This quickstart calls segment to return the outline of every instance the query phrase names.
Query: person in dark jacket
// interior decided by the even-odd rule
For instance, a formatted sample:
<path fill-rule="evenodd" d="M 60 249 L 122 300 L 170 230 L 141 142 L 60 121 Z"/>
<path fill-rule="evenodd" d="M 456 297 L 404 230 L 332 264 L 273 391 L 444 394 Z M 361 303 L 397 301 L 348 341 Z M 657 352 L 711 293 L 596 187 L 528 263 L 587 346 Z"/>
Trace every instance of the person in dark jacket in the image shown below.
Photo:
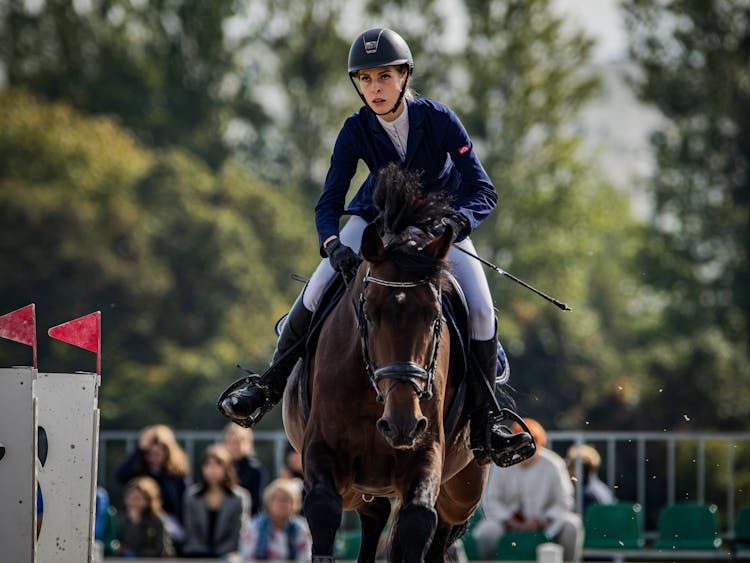
<path fill-rule="evenodd" d="M 249 428 L 244 428 L 230 422 L 223 430 L 223 443 L 231 455 L 239 485 L 249 492 L 251 499 L 251 516 L 256 514 L 262 509 L 262 493 L 267 481 L 267 471 L 255 453 L 253 431 Z"/>
<path fill-rule="evenodd" d="M 155 480 L 147 476 L 141 476 L 130 480 L 125 487 L 124 496 L 124 510 L 118 514 L 117 523 L 117 539 L 115 543 L 118 555 L 131 558 L 138 557 L 161 557 L 173 554 L 170 538 L 167 533 L 161 504 L 159 487 Z"/>
<path fill-rule="evenodd" d="M 240 530 L 249 516 L 250 501 L 248 493 L 238 485 L 231 457 L 227 449 L 223 445 L 215 444 L 207 447 L 201 459 L 201 482 L 192 486 L 185 493 L 184 508 L 185 539 L 182 549 L 183 556 L 220 558 L 239 551 Z"/>
<path fill-rule="evenodd" d="M 358 253 L 364 228 L 378 215 L 372 196 L 378 172 L 394 162 L 407 170 L 420 173 L 425 192 L 441 191 L 452 204 L 452 213 L 436 220 L 435 228 L 451 231 L 456 246 L 475 255 L 475 249 L 469 236 L 496 207 L 497 193 L 478 158 L 467 132 L 453 111 L 438 101 L 412 96 L 407 87 L 414 68 L 412 54 L 403 38 L 390 29 L 376 28 L 365 31 L 356 38 L 349 51 L 348 70 L 350 79 L 365 105 L 346 120 L 336 140 L 323 190 L 315 209 L 315 219 L 323 260 L 282 324 L 274 362 L 262 375 L 250 375 L 245 385 L 237 387 L 221 400 L 220 407 L 227 416 L 245 425 L 254 424 L 267 409 L 281 398 L 288 375 L 299 356 L 297 344 L 306 338 L 312 314 L 324 289 L 337 271 L 351 278 L 360 261 Z M 533 440 L 526 431 L 515 434 L 495 423 L 496 407 L 492 395 L 498 370 L 498 348 L 495 313 L 487 279 L 479 261 L 452 247 L 448 257 L 452 272 L 463 289 L 469 306 L 471 336 L 470 351 L 478 368 L 470 379 L 471 446 L 479 463 L 499 460 L 496 454 L 514 452 L 525 458 L 533 453 Z M 364 162 L 370 172 L 345 211 L 345 199 L 360 160 Z M 352 215 L 341 230 L 338 223 L 344 214 Z"/>

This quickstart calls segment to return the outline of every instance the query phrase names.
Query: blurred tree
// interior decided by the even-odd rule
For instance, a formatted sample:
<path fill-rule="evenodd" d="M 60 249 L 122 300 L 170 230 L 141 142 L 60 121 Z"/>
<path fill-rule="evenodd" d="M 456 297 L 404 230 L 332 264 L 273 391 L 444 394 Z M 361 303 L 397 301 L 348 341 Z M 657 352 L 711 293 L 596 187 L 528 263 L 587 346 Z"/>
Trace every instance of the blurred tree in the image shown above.
<path fill-rule="evenodd" d="M 250 82 L 242 80 L 237 52 L 244 39 L 240 25 L 229 26 L 237 2 L 233 0 L 180 0 L 141 2 L 122 0 L 93 0 L 89 3 L 54 0 L 34 4 L 21 0 L 9 0 L 0 12 L 0 57 L 9 86 L 27 88 L 52 100 L 65 100 L 84 113 L 116 115 L 119 121 L 134 131 L 140 141 L 152 147 L 181 146 L 197 154 L 217 170 L 230 153 L 225 134 L 232 118 L 252 123 L 262 123 L 265 115 L 249 97 Z M 231 37 L 225 27 L 235 30 Z"/>
<path fill-rule="evenodd" d="M 584 158 L 576 120 L 579 110 L 597 93 L 598 79 L 589 65 L 592 42 L 579 31 L 566 28 L 549 0 L 509 1 L 463 0 L 469 24 L 465 47 L 460 53 L 444 55 L 444 86 L 426 89 L 439 91 L 462 119 L 500 196 L 498 209 L 473 236 L 482 255 L 572 306 L 574 312 L 564 313 L 506 279 L 490 273 L 491 288 L 500 309 L 499 333 L 509 352 L 520 411 L 536 416 L 552 427 L 613 427 L 631 418 L 639 397 L 639 379 L 629 346 L 636 328 L 628 308 L 637 296 L 637 285 L 630 282 L 629 263 L 639 242 L 638 226 L 631 217 L 627 197 L 616 192 L 597 170 L 592 158 Z"/>
<path fill-rule="evenodd" d="M 746 428 L 750 407 L 750 185 L 750 33 L 750 7 L 730 2 L 697 2 L 682 0 L 658 3 L 630 0 L 624 4 L 630 39 L 630 51 L 639 68 L 633 82 L 640 97 L 664 112 L 665 124 L 653 138 L 658 169 L 651 183 L 653 206 L 648 235 L 649 244 L 643 248 L 640 259 L 649 282 L 661 295 L 662 325 L 650 335 L 651 349 L 648 371 L 653 377 L 653 397 L 649 404 L 672 420 L 682 420 L 685 426 L 704 428 Z"/>
<path fill-rule="evenodd" d="M 285 190 L 301 193 L 312 217 L 312 209 L 321 191 L 329 163 L 330 151 L 343 120 L 358 107 L 359 101 L 349 85 L 346 72 L 350 38 L 343 36 L 339 29 L 346 16 L 345 10 L 349 3 L 344 0 L 258 0 L 243 17 L 252 24 L 251 39 L 243 48 L 241 56 L 247 63 L 247 78 L 254 81 L 257 100 L 274 119 L 259 127 L 248 127 L 246 133 L 237 140 L 236 148 L 244 160 L 264 178 Z"/>
<path fill-rule="evenodd" d="M 0 300 L 7 311 L 36 301 L 40 327 L 47 327 L 98 309 L 103 311 L 104 370 L 101 402 L 104 427 L 138 427 L 150 422 L 166 422 L 183 428 L 217 426 L 225 421 L 212 406 L 220 389 L 240 374 L 231 366 L 237 361 L 265 364 L 275 344 L 273 320 L 285 312 L 299 287 L 285 274 L 293 269 L 312 268 L 317 259 L 316 240 L 299 211 L 300 205 L 268 188 L 229 161 L 217 174 L 190 155 L 180 151 L 149 152 L 107 118 L 84 118 L 65 104 L 44 104 L 23 91 L 9 90 L 0 93 L 0 242 Z M 40 363 L 43 369 L 65 370 L 82 369 L 77 349 L 40 339 Z M 7 344 L 0 351 L 4 358 L 15 353 Z"/>

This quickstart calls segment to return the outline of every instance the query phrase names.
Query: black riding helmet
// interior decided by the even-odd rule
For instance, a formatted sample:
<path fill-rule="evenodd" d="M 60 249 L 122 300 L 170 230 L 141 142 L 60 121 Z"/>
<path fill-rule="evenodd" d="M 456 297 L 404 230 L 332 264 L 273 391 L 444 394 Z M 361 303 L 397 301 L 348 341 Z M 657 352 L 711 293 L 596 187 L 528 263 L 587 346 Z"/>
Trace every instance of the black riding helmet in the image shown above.
<path fill-rule="evenodd" d="M 388 113 L 395 112 L 405 94 L 409 76 L 413 71 L 414 65 L 411 52 L 405 40 L 398 33 L 386 28 L 372 28 L 361 33 L 354 41 L 350 49 L 348 60 L 348 71 L 350 79 L 362 101 L 369 107 L 364 96 L 358 87 L 355 78 L 358 71 L 363 69 L 390 66 L 407 66 L 407 80 L 395 105 Z"/>

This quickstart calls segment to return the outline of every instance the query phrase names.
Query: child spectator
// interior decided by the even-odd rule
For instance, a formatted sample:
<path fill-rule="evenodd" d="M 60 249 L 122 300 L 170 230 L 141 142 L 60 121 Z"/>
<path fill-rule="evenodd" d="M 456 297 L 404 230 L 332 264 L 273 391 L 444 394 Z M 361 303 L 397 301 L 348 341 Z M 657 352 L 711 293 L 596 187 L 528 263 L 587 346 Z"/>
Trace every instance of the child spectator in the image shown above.
<path fill-rule="evenodd" d="M 244 563 L 254 563 L 261 560 L 283 560 L 301 562 L 311 561 L 311 537 L 306 521 L 299 515 L 302 501 L 300 488 L 293 479 L 279 478 L 270 483 L 264 492 L 264 511 L 255 516 L 243 529 L 240 547 Z"/>
<path fill-rule="evenodd" d="M 248 517 L 251 500 L 248 493 L 238 485 L 230 454 L 223 445 L 210 445 L 204 452 L 201 463 L 201 482 L 189 488 L 185 495 L 184 506 L 185 540 L 182 550 L 183 555 L 191 557 L 222 557 L 238 551 L 240 530 Z"/>
<path fill-rule="evenodd" d="M 133 479 L 127 483 L 124 494 L 124 511 L 118 515 L 117 529 L 118 545 L 117 550 L 119 555 L 127 557 L 161 557 L 173 554 L 171 543 L 165 527 L 161 505 L 159 487 L 155 480 L 146 476 L 141 476 Z"/>

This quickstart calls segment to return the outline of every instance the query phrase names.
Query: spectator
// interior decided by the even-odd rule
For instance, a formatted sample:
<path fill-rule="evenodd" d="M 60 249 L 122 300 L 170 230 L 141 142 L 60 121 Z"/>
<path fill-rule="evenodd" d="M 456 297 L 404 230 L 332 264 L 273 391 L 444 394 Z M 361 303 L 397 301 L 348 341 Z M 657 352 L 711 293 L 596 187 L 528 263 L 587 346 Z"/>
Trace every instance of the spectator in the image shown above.
<path fill-rule="evenodd" d="M 492 559 L 499 540 L 506 531 L 543 531 L 552 539 L 563 546 L 565 561 L 580 562 L 583 536 L 581 517 L 573 511 L 574 499 L 573 488 L 564 460 L 557 454 L 546 448 L 546 434 L 542 426 L 534 419 L 525 419 L 537 444 L 537 451 L 531 458 L 511 467 L 503 469 L 496 467 L 491 468 L 489 480 L 482 504 L 485 518 L 478 523 L 473 532 L 481 558 Z M 520 431 L 520 427 L 515 427 L 514 432 Z"/>
<path fill-rule="evenodd" d="M 223 442 L 230 453 L 240 486 L 244 487 L 249 493 L 252 501 L 251 506 L 251 515 L 254 515 L 260 511 L 262 504 L 262 491 L 266 484 L 267 478 L 267 471 L 255 454 L 253 431 L 249 428 L 245 428 L 233 423 L 228 423 L 224 429 Z"/>
<path fill-rule="evenodd" d="M 174 554 L 166 529 L 161 504 L 159 487 L 155 480 L 147 476 L 141 476 L 133 479 L 127 483 L 124 494 L 124 511 L 118 515 L 117 527 L 118 547 L 118 554 L 127 557 L 160 557 Z"/>
<path fill-rule="evenodd" d="M 243 529 L 241 540 L 241 552 L 244 563 L 254 563 L 260 560 L 283 560 L 301 562 L 311 561 L 311 537 L 306 521 L 299 514 L 302 502 L 301 490 L 294 480 L 279 478 L 270 483 L 264 491 L 264 511 L 255 516 Z"/>
<path fill-rule="evenodd" d="M 305 494 L 304 485 L 304 476 L 302 466 L 302 458 L 300 453 L 298 452 L 289 444 L 287 448 L 282 466 L 279 469 L 279 478 L 290 480 L 300 489 L 302 497 L 302 502 L 304 503 Z"/>
<path fill-rule="evenodd" d="M 291 445 L 288 445 L 285 454 L 284 461 L 279 471 L 279 476 L 280 478 L 305 480 L 304 479 L 301 454 L 294 449 Z"/>
<path fill-rule="evenodd" d="M 580 459 L 583 475 L 582 487 L 583 499 L 583 509 L 584 515 L 587 508 L 594 504 L 611 504 L 616 501 L 615 496 L 607 485 L 599 479 L 598 472 L 601 462 L 601 458 L 596 449 L 589 445 L 583 444 L 579 446 L 575 444 L 569 448 L 566 455 L 566 460 L 569 474 L 573 480 L 576 480 L 576 472 L 577 460 Z"/>
<path fill-rule="evenodd" d="M 157 483 L 160 490 L 162 505 L 166 520 L 167 530 L 174 543 L 180 545 L 184 534 L 182 523 L 182 502 L 187 485 L 188 465 L 187 456 L 177 442 L 172 429 L 164 424 L 145 427 L 139 437 L 137 447 L 120 465 L 114 475 L 120 483 L 125 483 L 138 476 L 151 476 Z"/>
<path fill-rule="evenodd" d="M 182 550 L 183 555 L 191 557 L 223 557 L 231 553 L 238 552 L 240 530 L 248 517 L 251 501 L 248 492 L 238 486 L 236 475 L 230 454 L 223 445 L 209 445 L 204 452 L 201 463 L 201 482 L 189 488 L 185 495 L 184 506 L 185 539 Z"/>

